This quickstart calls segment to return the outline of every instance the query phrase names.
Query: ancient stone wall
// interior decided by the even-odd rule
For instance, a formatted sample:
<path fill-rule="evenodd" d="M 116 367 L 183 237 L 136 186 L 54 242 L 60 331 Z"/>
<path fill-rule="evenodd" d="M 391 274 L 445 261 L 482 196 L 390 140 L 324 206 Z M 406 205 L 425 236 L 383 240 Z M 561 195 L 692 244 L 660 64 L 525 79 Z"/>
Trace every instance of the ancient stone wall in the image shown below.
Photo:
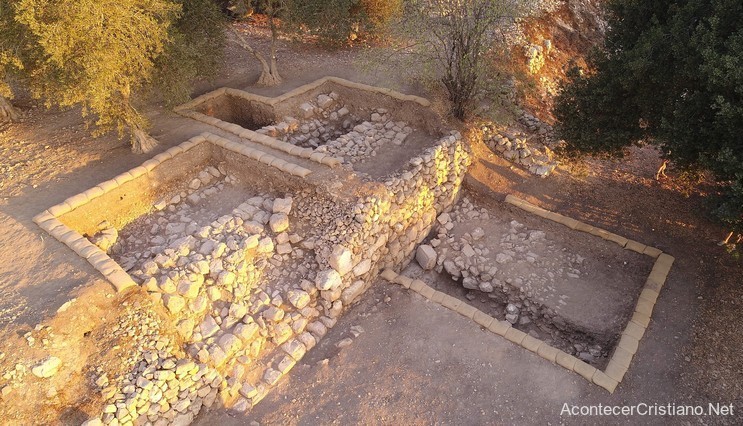
<path fill-rule="evenodd" d="M 438 214 L 449 209 L 457 199 L 465 173 L 471 161 L 467 145 L 462 141 L 459 132 L 440 140 L 439 144 L 425 151 L 419 156 L 412 158 L 407 169 L 391 177 L 376 189 L 372 195 L 361 198 L 354 208 L 354 219 L 348 226 L 346 237 L 333 247 L 330 254 L 318 252 L 318 262 L 321 266 L 326 264 L 343 278 L 341 288 L 328 290 L 323 297 L 334 302 L 340 298 L 342 305 L 352 301 L 367 288 L 382 269 L 389 268 L 400 271 L 411 260 L 416 246 L 427 237 L 433 226 Z"/>

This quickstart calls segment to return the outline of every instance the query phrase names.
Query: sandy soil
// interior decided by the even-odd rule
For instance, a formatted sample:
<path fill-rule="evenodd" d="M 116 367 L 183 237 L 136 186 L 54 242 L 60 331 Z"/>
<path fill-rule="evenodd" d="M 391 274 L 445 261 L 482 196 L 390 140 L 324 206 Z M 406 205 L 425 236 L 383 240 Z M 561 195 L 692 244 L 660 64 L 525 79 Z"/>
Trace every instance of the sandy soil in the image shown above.
<path fill-rule="evenodd" d="M 741 265 L 716 244 L 726 232 L 706 214 L 712 186 L 702 184 L 689 195 L 671 180 L 656 182 L 652 177 L 660 160 L 651 148 L 633 149 L 626 162 L 590 161 L 584 174 L 562 169 L 546 180 L 533 177 L 494 156 L 485 146 L 474 146 L 477 159 L 467 183 L 472 190 L 488 190 L 497 198 L 511 192 L 536 204 L 660 248 L 677 259 L 655 309 L 653 320 L 627 375 L 613 396 L 477 327 L 461 317 L 390 285 L 379 283 L 348 312 L 318 348 L 312 351 L 282 384 L 250 414 L 250 418 L 266 424 L 379 423 L 425 424 L 432 423 L 584 423 L 592 420 L 560 418 L 559 410 L 564 402 L 585 404 L 686 403 L 729 402 L 736 406 L 736 418 L 646 418 L 647 423 L 739 423 L 743 409 L 742 326 L 743 287 L 740 283 Z M 0 130 L 0 281 L 1 373 L 11 370 L 17 362 L 31 362 L 43 353 L 41 343 L 31 347 L 24 335 L 45 319 L 58 336 L 49 342 L 70 346 L 62 357 L 68 374 L 81 374 L 80 382 L 59 392 L 60 400 L 48 401 L 49 383 L 27 377 L 24 390 L 13 390 L 14 403 L 36 404 L 37 416 L 20 419 L 3 418 L 12 423 L 75 423 L 85 419 L 85 405 L 95 403 L 83 368 L 86 360 L 108 343 L 87 337 L 114 320 L 120 301 L 91 266 L 32 224 L 31 217 L 45 208 L 136 165 L 145 158 L 131 153 L 126 142 L 110 136 L 94 140 L 85 129 L 77 111 L 45 111 L 22 99 L 25 121 Z M 282 46 L 279 53 L 286 83 L 277 88 L 255 90 L 266 95 L 283 92 L 324 75 L 334 75 L 374 84 L 384 84 L 392 79 L 383 75 L 367 76 L 353 68 L 354 56 L 350 51 L 327 52 L 311 47 Z M 200 132 L 200 127 L 154 103 L 144 108 L 154 125 L 152 134 L 162 142 L 161 150 Z M 223 85 L 249 89 L 259 69 L 246 52 L 230 49 L 219 79 L 198 85 L 197 94 Z M 226 423 L 243 424 L 249 420 L 216 412 L 201 418 L 202 424 Z M 48 320 L 63 303 L 77 296 L 89 302 L 70 313 Z M 338 350 L 335 345 L 356 324 L 365 329 L 349 348 Z M 601 418 L 603 424 L 635 423 L 638 418 Z M 61 417 L 51 409 L 60 404 L 68 407 Z M 396 86 L 411 93 L 422 94 L 420 88 Z M 78 407 L 66 404 L 83 395 Z M 5 405 L 4 413 L 22 408 Z M 86 344 L 72 349 L 78 341 Z"/>

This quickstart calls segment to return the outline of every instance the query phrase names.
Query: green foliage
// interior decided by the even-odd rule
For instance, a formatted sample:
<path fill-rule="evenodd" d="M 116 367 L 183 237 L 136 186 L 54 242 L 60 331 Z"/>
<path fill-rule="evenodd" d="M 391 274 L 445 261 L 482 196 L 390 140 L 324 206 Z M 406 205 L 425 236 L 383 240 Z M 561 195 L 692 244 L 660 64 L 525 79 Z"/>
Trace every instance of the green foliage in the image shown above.
<path fill-rule="evenodd" d="M 367 22 L 370 27 L 370 32 L 378 31 L 387 25 L 402 12 L 403 0 L 360 0 L 361 7 L 364 13 L 367 18 Z"/>
<path fill-rule="evenodd" d="M 450 101 L 452 115 L 463 120 L 472 109 L 475 100 L 482 91 L 484 78 L 489 72 L 487 56 L 496 42 L 493 36 L 504 24 L 528 13 L 527 2 L 522 0 L 409 0 L 403 3 L 403 10 L 394 24 L 390 26 L 392 44 L 395 54 L 390 56 L 384 63 L 392 63 L 395 56 L 414 60 L 418 63 L 424 80 L 436 79 L 446 90 Z"/>
<path fill-rule="evenodd" d="M 191 84 L 196 78 L 205 77 L 213 77 L 219 69 L 225 43 L 224 18 L 217 4 L 210 0 L 177 0 L 181 6 L 182 12 L 169 31 L 169 42 L 165 47 L 163 54 L 156 58 L 155 62 L 154 85 L 162 92 L 166 102 L 170 105 L 181 103 L 190 98 Z"/>
<path fill-rule="evenodd" d="M 608 3 L 610 22 L 605 45 L 590 59 L 591 72 L 585 76 L 574 70 L 556 102 L 555 115 L 559 122 L 558 133 L 567 143 L 566 152 L 571 153 L 618 153 L 627 145 L 643 140 L 657 144 L 667 157 L 683 168 L 705 168 L 711 170 L 720 181 L 730 183 L 726 200 L 718 212 L 728 222 L 740 228 L 743 224 L 743 137 L 743 25 L 743 3 L 736 0 L 614 0 Z"/>
<path fill-rule="evenodd" d="M 65 107 L 82 105 L 84 114 L 94 113 L 96 117 L 97 134 L 114 128 L 122 135 L 126 126 L 140 130 L 146 126 L 146 119 L 131 105 L 131 94 L 149 81 L 153 71 L 155 58 L 163 52 L 169 40 L 170 23 L 179 15 L 179 5 L 166 0 L 61 0 L 57 1 L 39 0 L 19 0 L 16 17 L 37 39 L 43 58 L 30 73 L 33 81 L 32 89 L 35 94 L 46 99 L 48 104 L 55 104 Z"/>
<path fill-rule="evenodd" d="M 295 0 L 288 0 L 285 17 L 290 25 L 299 26 L 319 38 L 322 43 L 333 45 L 345 42 L 353 31 L 359 21 L 363 19 L 359 0 L 311 0 L 307 1 Z"/>
<path fill-rule="evenodd" d="M 10 86 L 8 82 L 9 78 L 20 75 L 25 68 L 24 59 L 31 56 L 31 47 L 28 35 L 20 24 L 15 19 L 15 11 L 10 1 L 6 0 L 0 0 L 0 97 L 12 98 L 13 94 Z"/>

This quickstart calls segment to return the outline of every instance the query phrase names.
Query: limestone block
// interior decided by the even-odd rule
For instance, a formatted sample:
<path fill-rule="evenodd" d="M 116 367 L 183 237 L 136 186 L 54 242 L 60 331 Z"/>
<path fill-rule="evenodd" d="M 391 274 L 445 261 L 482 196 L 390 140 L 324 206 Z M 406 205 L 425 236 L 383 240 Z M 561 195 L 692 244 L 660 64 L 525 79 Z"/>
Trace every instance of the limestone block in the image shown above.
<path fill-rule="evenodd" d="M 276 198 L 273 203 L 272 210 L 273 213 L 283 213 L 287 215 L 289 214 L 292 208 L 293 201 L 291 197 L 287 198 Z"/>
<path fill-rule="evenodd" d="M 618 384 L 618 382 L 608 376 L 600 370 L 596 370 L 592 378 L 592 382 L 597 385 L 605 389 L 612 394 Z"/>
<path fill-rule="evenodd" d="M 655 247 L 647 246 L 643 252 L 643 254 L 645 254 L 651 257 L 656 258 L 660 256 L 663 252 Z"/>
<path fill-rule="evenodd" d="M 573 356 L 566 353 L 562 351 L 558 351 L 556 356 L 556 360 L 557 364 L 573 372 L 575 365 L 579 360 Z"/>
<path fill-rule="evenodd" d="M 329 290 L 340 287 L 342 283 L 341 276 L 337 271 L 330 269 L 319 272 L 316 276 L 315 283 L 317 289 L 323 291 Z"/>
<path fill-rule="evenodd" d="M 436 265 L 437 255 L 435 250 L 429 245 L 420 245 L 416 252 L 416 260 L 419 264 L 424 270 L 429 270 L 433 269 Z"/>
<path fill-rule="evenodd" d="M 286 231 L 289 227 L 289 220 L 288 216 L 284 213 L 277 213 L 270 216 L 269 225 L 272 231 L 277 234 Z"/>
<path fill-rule="evenodd" d="M 281 349 L 295 361 L 299 361 L 305 354 L 306 350 L 304 345 L 298 340 L 293 339 L 288 341 L 281 346 Z"/>
<path fill-rule="evenodd" d="M 241 324 L 236 325 L 233 331 L 236 336 L 245 342 L 250 342 L 255 336 L 259 329 L 259 325 L 255 323 L 251 323 L 245 324 L 241 323 Z"/>
<path fill-rule="evenodd" d="M 351 250 L 348 249 L 340 245 L 336 245 L 328 259 L 328 261 L 332 268 L 336 270 L 342 277 L 352 270 L 353 266 L 352 254 Z"/>
<path fill-rule="evenodd" d="M 591 381 L 593 376 L 597 370 L 596 368 L 582 361 L 578 360 L 574 366 L 573 371 L 578 374 L 585 378 L 586 380 Z"/>
<path fill-rule="evenodd" d="M 546 344 L 542 344 L 538 349 L 537 354 L 541 357 L 553 363 L 556 363 L 556 358 L 559 350 L 553 347 Z"/>
<path fill-rule="evenodd" d="M 526 333 L 512 327 L 511 326 L 505 334 L 504 337 L 510 341 L 519 345 L 521 345 L 521 343 L 525 337 Z"/>
<path fill-rule="evenodd" d="M 410 289 L 418 293 L 420 293 L 424 288 L 428 287 L 423 281 L 419 280 L 413 280 L 410 286 Z"/>
<path fill-rule="evenodd" d="M 474 315 L 478 310 L 474 307 L 468 304 L 465 303 L 461 303 L 457 309 L 457 312 L 467 318 L 472 319 Z"/>
<path fill-rule="evenodd" d="M 479 325 L 483 327 L 488 328 L 493 321 L 495 321 L 496 320 L 492 317 L 486 314 L 481 311 L 477 310 L 474 314 L 472 319 Z"/>
<path fill-rule="evenodd" d="M 31 368 L 32 372 L 36 377 L 43 378 L 48 378 L 54 376 L 57 372 L 62 363 L 60 359 L 56 357 L 50 356 L 41 361 Z"/>
<path fill-rule="evenodd" d="M 310 301 L 310 296 L 307 292 L 300 290 L 290 290 L 287 295 L 289 301 L 296 309 L 301 309 L 308 305 Z"/>
<path fill-rule="evenodd" d="M 274 385 L 281 379 L 282 375 L 283 374 L 279 371 L 275 370 L 272 368 L 267 368 L 264 373 L 263 378 L 263 379 L 269 386 L 273 386 Z"/>
<path fill-rule="evenodd" d="M 621 382 L 628 369 L 628 367 L 620 364 L 612 359 L 608 364 L 604 371 L 607 376 L 617 381 L 617 382 Z"/>
<path fill-rule="evenodd" d="M 644 334 L 646 329 L 633 321 L 629 321 L 622 334 L 626 334 L 638 340 L 641 340 Z"/>
<path fill-rule="evenodd" d="M 363 280 L 358 280 L 353 283 L 347 288 L 342 291 L 341 298 L 343 305 L 348 305 L 357 299 L 363 290 L 365 284 Z"/>
<path fill-rule="evenodd" d="M 365 274 L 366 273 L 371 269 L 372 263 L 371 259 L 364 259 L 356 265 L 353 269 L 353 273 L 355 277 L 358 277 Z"/>
<path fill-rule="evenodd" d="M 242 341 L 238 337 L 230 333 L 226 333 L 220 337 L 218 343 L 221 349 L 228 355 L 232 354 L 236 352 L 242 348 Z"/>
<path fill-rule="evenodd" d="M 521 346 L 530 351 L 536 353 L 540 345 L 542 345 L 544 342 L 532 336 L 527 334 L 524 338 L 525 339 L 521 342 Z"/>

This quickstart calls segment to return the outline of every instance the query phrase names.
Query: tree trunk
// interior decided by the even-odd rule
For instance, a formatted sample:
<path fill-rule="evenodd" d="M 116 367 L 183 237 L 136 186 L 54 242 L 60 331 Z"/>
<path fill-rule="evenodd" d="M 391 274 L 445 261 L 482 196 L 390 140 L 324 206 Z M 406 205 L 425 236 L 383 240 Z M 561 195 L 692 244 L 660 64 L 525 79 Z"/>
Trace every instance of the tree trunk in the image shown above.
<path fill-rule="evenodd" d="M 0 123 L 11 122 L 19 120 L 19 114 L 18 112 L 5 97 L 0 96 Z"/>
<path fill-rule="evenodd" d="M 237 30 L 231 30 L 237 44 L 249 51 L 261 64 L 262 70 L 261 74 L 256 84 L 260 86 L 265 86 L 267 87 L 279 85 L 283 81 L 278 71 L 278 67 L 276 57 L 276 43 L 277 33 L 272 22 L 271 58 L 269 62 L 264 55 L 254 49 Z"/>
<path fill-rule="evenodd" d="M 134 128 L 132 132 L 132 151 L 137 154 L 142 154 L 150 152 L 155 148 L 158 144 L 157 140 L 148 135 L 145 131 L 139 128 Z"/>

